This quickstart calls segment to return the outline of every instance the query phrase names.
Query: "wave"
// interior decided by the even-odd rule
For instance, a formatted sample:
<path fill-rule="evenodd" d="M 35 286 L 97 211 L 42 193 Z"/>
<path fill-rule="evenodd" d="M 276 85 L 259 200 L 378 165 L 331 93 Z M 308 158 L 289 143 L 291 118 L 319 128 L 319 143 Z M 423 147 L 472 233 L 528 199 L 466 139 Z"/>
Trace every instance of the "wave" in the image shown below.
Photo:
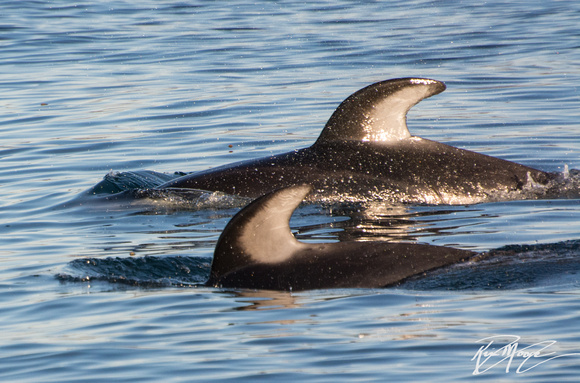
<path fill-rule="evenodd" d="M 175 256 L 169 257 L 162 257 L 146 256 L 144 257 L 132 257 L 84 258 L 76 259 L 68 263 L 65 272 L 57 274 L 56 278 L 63 282 L 87 282 L 102 281 L 117 284 L 144 287 L 192 287 L 205 282 L 208 278 L 211 265 L 211 258 Z"/>

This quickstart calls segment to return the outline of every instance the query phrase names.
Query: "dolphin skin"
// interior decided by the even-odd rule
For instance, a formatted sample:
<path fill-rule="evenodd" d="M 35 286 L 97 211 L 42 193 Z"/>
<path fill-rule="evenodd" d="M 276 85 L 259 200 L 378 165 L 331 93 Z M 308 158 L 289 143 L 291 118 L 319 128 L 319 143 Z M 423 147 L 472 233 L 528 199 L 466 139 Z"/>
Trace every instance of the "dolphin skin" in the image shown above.
<path fill-rule="evenodd" d="M 311 185 L 297 185 L 266 194 L 252 202 L 232 218 L 223 231 L 216 246 L 209 280 L 206 284 L 210 286 L 292 291 L 333 288 L 368 288 L 383 287 L 395 284 L 420 273 L 467 260 L 477 254 L 471 251 L 424 244 L 377 242 L 306 243 L 297 241 L 290 231 L 289 221 L 293 212 L 312 189 Z"/>
<path fill-rule="evenodd" d="M 188 188 L 215 191 L 255 198 L 277 189 L 302 184 L 313 184 L 314 190 L 309 196 L 310 201 L 379 201 L 438 204 L 466 204 L 513 198 L 510 193 L 519 193 L 527 184 L 546 185 L 556 175 L 511 162 L 410 135 L 406 123 L 406 114 L 411 107 L 423 99 L 438 94 L 447 88 L 443 83 L 432 79 L 402 78 L 375 83 L 356 92 L 341 103 L 332 115 L 316 142 L 310 147 L 264 158 L 246 161 L 189 174 L 163 184 L 159 188 Z"/>

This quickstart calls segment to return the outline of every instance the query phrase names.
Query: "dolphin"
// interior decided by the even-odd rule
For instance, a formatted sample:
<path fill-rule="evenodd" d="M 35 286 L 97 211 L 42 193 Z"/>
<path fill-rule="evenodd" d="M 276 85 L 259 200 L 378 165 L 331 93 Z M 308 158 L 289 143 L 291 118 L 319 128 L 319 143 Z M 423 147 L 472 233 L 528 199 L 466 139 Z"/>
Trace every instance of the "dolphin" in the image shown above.
<path fill-rule="evenodd" d="M 297 185 L 269 193 L 253 201 L 234 216 L 225 227 L 216 246 L 207 286 L 292 291 L 334 288 L 373 288 L 389 286 L 426 271 L 467 260 L 477 254 L 471 251 L 432 245 L 408 243 L 373 242 L 305 243 L 296 240 L 289 227 L 289 221 L 293 212 L 313 188 L 309 185 Z"/>
<path fill-rule="evenodd" d="M 505 199 L 523 198 L 520 193 L 528 185 L 547 185 L 556 175 L 504 160 L 447 145 L 411 135 L 406 124 L 406 115 L 409 109 L 423 99 L 444 91 L 446 87 L 442 82 L 423 78 L 400 78 L 375 83 L 356 92 L 343 101 L 331 116 L 319 137 L 312 146 L 264 158 L 246 161 L 189 174 L 164 183 L 159 188 L 177 188 L 200 189 L 256 198 L 271 191 L 297 184 L 311 184 L 315 189 L 309 196 L 310 201 L 380 201 L 437 204 L 466 204 Z"/>

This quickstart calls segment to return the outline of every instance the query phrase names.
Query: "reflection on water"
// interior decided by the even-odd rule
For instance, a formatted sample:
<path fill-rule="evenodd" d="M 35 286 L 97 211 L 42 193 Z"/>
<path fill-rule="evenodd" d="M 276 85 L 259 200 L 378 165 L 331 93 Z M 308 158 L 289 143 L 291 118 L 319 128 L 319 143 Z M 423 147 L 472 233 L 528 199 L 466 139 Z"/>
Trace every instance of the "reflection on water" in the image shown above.
<path fill-rule="evenodd" d="M 254 291 L 250 290 L 237 290 L 231 292 L 238 298 L 238 302 L 243 302 L 244 306 L 237 308 L 237 310 L 272 310 L 297 308 L 303 306 L 307 300 L 294 294 L 288 292 L 265 290 Z M 281 324 L 289 324 L 294 322 L 288 320 L 275 321 Z"/>

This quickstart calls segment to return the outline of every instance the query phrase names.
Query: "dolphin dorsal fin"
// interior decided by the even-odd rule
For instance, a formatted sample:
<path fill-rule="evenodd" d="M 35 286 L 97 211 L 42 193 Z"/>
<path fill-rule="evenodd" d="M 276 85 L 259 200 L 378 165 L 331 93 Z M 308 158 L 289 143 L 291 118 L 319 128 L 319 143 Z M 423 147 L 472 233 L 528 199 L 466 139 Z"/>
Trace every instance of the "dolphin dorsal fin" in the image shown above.
<path fill-rule="evenodd" d="M 211 271 L 210 282 L 227 273 L 251 264 L 270 264 L 282 262 L 289 259 L 296 251 L 306 245 L 296 240 L 289 227 L 289 221 L 292 214 L 313 187 L 309 185 L 298 185 L 269 193 L 255 200 L 235 215 L 226 226 L 221 235 L 216 246 Z"/>
<path fill-rule="evenodd" d="M 414 78 L 402 78 L 379 82 L 366 87 L 354 93 L 341 103 L 330 118 L 316 143 L 354 141 L 368 142 L 373 141 L 392 142 L 411 137 L 406 124 L 406 115 L 409 109 L 423 99 L 437 94 L 445 90 L 445 85 L 441 82 L 432 79 Z"/>

